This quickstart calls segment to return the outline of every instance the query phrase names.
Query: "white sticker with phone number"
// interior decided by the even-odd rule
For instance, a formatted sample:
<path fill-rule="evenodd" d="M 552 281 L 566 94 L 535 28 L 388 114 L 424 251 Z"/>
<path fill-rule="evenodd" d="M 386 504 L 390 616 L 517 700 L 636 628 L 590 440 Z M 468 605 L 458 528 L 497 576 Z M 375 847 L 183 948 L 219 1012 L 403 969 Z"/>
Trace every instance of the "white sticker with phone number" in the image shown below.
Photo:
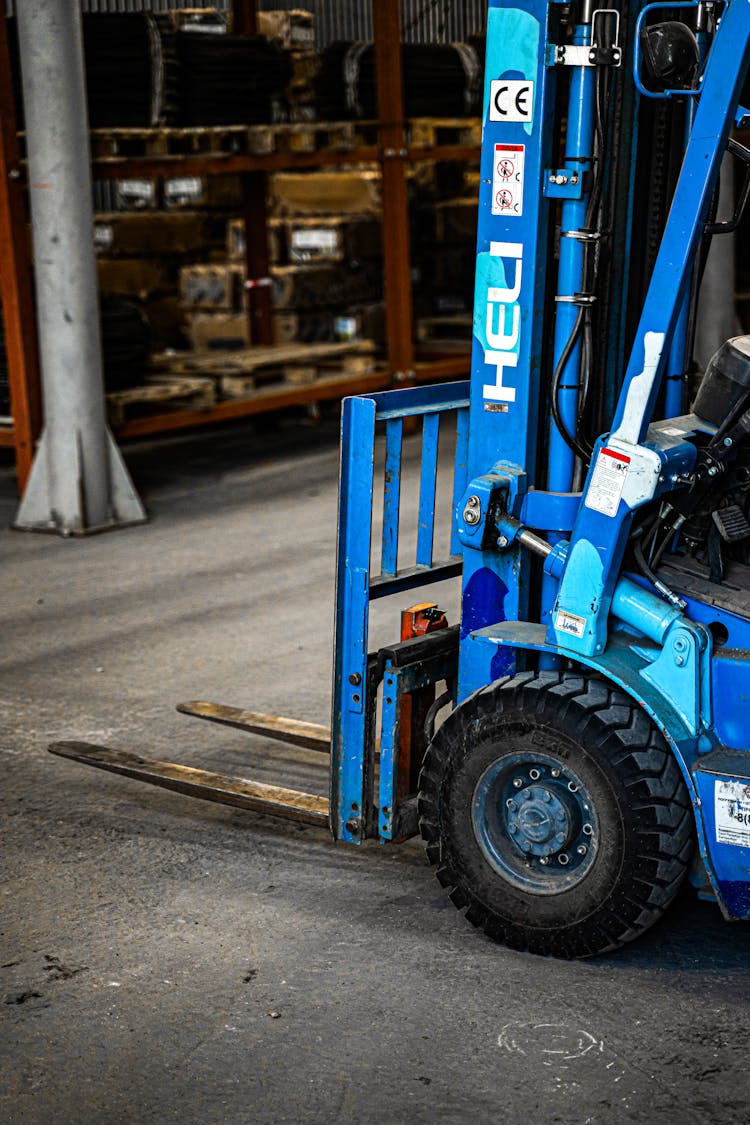
<path fill-rule="evenodd" d="M 717 780 L 715 784 L 715 792 L 714 807 L 717 842 L 743 847 L 750 847 L 750 785 L 746 782 Z"/>
<path fill-rule="evenodd" d="M 614 450 L 605 447 L 600 450 L 590 485 L 586 494 L 585 507 L 611 517 L 616 515 L 626 480 L 630 458 Z"/>

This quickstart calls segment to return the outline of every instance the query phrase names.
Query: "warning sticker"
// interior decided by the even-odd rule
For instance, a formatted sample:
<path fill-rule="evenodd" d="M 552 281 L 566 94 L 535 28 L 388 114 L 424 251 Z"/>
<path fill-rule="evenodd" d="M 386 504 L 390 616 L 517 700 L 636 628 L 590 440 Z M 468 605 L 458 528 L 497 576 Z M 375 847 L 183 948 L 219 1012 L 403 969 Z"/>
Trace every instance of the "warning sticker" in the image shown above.
<path fill-rule="evenodd" d="M 599 453 L 591 482 L 586 497 L 585 506 L 608 516 L 616 515 L 624 487 L 630 462 L 630 457 L 605 447 Z"/>
<path fill-rule="evenodd" d="M 564 632 L 580 638 L 584 636 L 586 625 L 586 619 L 574 614 L 564 611 L 560 611 L 556 614 L 555 621 L 555 627 L 557 631 Z"/>
<path fill-rule="evenodd" d="M 495 144 L 494 149 L 493 182 L 491 214 L 521 217 L 523 210 L 525 145 Z"/>
<path fill-rule="evenodd" d="M 750 847 L 750 785 L 746 782 L 716 780 L 715 785 L 715 796 L 714 807 L 717 842 L 744 847 Z"/>

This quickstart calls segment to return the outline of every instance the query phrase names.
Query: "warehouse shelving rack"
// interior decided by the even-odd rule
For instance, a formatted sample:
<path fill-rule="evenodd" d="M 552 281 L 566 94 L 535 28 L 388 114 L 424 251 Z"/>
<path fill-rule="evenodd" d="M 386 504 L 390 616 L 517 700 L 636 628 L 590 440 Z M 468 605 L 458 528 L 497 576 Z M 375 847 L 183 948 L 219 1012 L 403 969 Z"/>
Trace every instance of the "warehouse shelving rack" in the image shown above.
<path fill-rule="evenodd" d="M 270 273 L 267 233 L 267 176 L 274 171 L 377 164 L 381 170 L 383 225 L 383 278 L 386 301 L 387 358 L 383 370 L 282 388 L 256 397 L 220 402 L 210 407 L 176 410 L 126 420 L 114 430 L 119 439 L 158 434 L 238 418 L 291 406 L 322 402 L 399 385 L 465 376 L 469 366 L 469 352 L 418 362 L 415 354 L 406 169 L 414 162 L 479 160 L 478 144 L 411 144 L 404 108 L 399 0 L 373 0 L 372 9 L 378 96 L 378 120 L 374 123 L 375 141 L 344 150 L 332 148 L 311 152 L 276 152 L 263 155 L 203 152 L 184 155 L 100 156 L 91 161 L 95 180 L 184 175 L 241 174 L 248 279 L 266 279 Z M 25 169 L 19 148 L 9 62 L 7 19 L 0 17 L 0 294 L 4 312 L 12 420 L 0 419 L 0 445 L 14 447 L 20 493 L 24 490 L 41 424 L 40 388 L 29 241 L 26 234 Z M 248 312 L 252 342 L 265 345 L 273 342 L 271 291 L 266 284 L 249 288 Z M 257 25 L 256 0 L 233 0 L 233 24 L 238 33 L 254 34 Z"/>

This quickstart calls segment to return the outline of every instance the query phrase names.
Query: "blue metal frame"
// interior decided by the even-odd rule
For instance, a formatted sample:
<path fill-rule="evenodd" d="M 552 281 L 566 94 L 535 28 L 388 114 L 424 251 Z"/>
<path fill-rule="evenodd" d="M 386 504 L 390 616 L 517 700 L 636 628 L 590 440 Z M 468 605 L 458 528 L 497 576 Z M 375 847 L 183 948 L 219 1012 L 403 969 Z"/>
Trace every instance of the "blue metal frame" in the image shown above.
<path fill-rule="evenodd" d="M 493 524 L 502 557 L 515 572 L 500 607 L 485 603 L 483 624 L 464 596 L 464 619 L 470 611 L 460 658 L 461 696 L 523 664 L 525 652 L 537 652 L 540 664 L 564 655 L 599 670 L 640 702 L 669 739 L 693 797 L 701 848 L 715 891 L 727 916 L 748 916 L 750 895 L 726 889 L 747 879 L 750 848 L 711 847 L 700 809 L 699 787 L 706 784 L 700 762 L 709 761 L 720 744 L 737 747 L 746 736 L 750 714 L 742 701 L 750 659 L 750 650 L 714 653 L 708 626 L 727 616 L 689 602 L 687 612 L 671 609 L 637 583 L 621 578 L 622 557 L 634 510 L 665 491 L 695 464 L 695 418 L 649 428 L 659 387 L 671 350 L 670 376 L 682 359 L 678 336 L 683 330 L 687 286 L 747 66 L 746 52 L 737 46 L 750 40 L 750 16 L 747 5 L 734 0 L 725 9 L 707 59 L 686 142 L 685 158 L 628 365 L 611 435 L 599 440 L 582 496 L 555 505 L 534 487 L 534 456 L 528 447 L 519 454 L 520 438 L 495 443 L 478 465 L 474 460 L 467 496 L 480 497 L 485 518 Z M 574 519 L 569 545 L 554 534 L 547 536 L 554 546 L 545 566 L 545 603 L 557 588 L 552 622 L 529 623 L 522 591 L 527 579 L 520 563 L 523 556 L 514 527 L 522 524 L 550 532 Z M 487 570 L 504 575 L 485 547 L 493 538 L 485 527 L 463 528 L 465 579 Z M 519 362 L 515 374 L 524 399 L 516 419 L 534 427 L 532 400 L 537 400 L 534 366 Z M 471 454 L 499 431 L 475 407 L 481 395 L 473 384 Z M 558 457 L 554 430 L 548 487 L 569 488 L 570 456 Z M 521 322 L 542 316 L 537 293 L 521 293 Z M 574 432 L 575 373 L 569 381 L 567 416 L 570 432 Z M 547 228 L 541 190 L 531 218 L 540 232 Z M 570 109 L 578 123 L 586 110 L 574 82 Z M 480 211 L 479 256 L 492 220 Z M 486 298 L 478 268 L 477 307 L 481 314 Z M 747 634 L 738 615 L 731 625 L 746 645 Z M 612 462 L 626 466 L 621 488 Z M 560 288 L 571 263 L 562 255 Z M 488 87 L 495 80 L 488 49 Z M 498 140 L 485 136 L 485 156 Z M 543 144 L 546 121 L 536 121 Z M 565 335 L 556 336 L 555 359 Z M 610 614 L 627 624 L 618 629 Z"/>
<path fill-rule="evenodd" d="M 750 757 L 746 731 L 750 728 L 750 619 L 690 597 L 672 606 L 655 595 L 643 580 L 621 574 L 633 512 L 671 490 L 695 467 L 697 432 L 712 430 L 691 415 L 651 424 L 660 383 L 678 367 L 687 287 L 750 56 L 750 6 L 746 0 L 728 0 L 709 49 L 698 89 L 682 167 L 617 404 L 612 433 L 599 438 L 582 494 L 571 492 L 572 460 L 553 427 L 545 482 L 538 471 L 542 373 L 554 368 L 570 330 L 572 303 L 559 300 L 554 341 L 548 342 L 550 206 L 560 199 L 563 229 L 579 230 L 586 210 L 585 185 L 571 187 L 572 167 L 591 160 L 591 83 L 583 63 L 576 69 L 568 99 L 571 166 L 552 167 L 556 47 L 549 39 L 555 0 L 528 0 L 521 9 L 510 0 L 491 0 L 489 7 L 471 385 L 402 391 L 345 401 L 343 422 L 331 785 L 332 824 L 335 837 L 358 842 L 368 833 L 390 839 L 398 829 L 396 786 L 401 695 L 446 675 L 445 663 L 418 670 L 385 662 L 377 823 L 368 827 L 366 808 L 374 803 L 374 701 L 367 647 L 369 601 L 439 579 L 463 570 L 458 700 L 523 666 L 563 658 L 595 670 L 633 697 L 666 735 L 693 799 L 700 849 L 715 893 L 727 917 L 750 917 Z M 402 422 L 409 415 L 424 416 L 416 558 L 413 566 L 398 570 Z M 439 414 L 458 409 L 451 557 L 440 564 L 432 560 Z M 381 573 L 370 575 L 375 425 L 385 422 L 386 445 Z M 543 594 L 536 624 L 530 617 L 530 567 L 523 528 L 546 534 Z M 563 238 L 556 295 L 574 297 L 580 284 L 580 253 Z M 573 354 L 565 374 L 563 416 L 575 430 L 577 361 Z M 711 629 L 725 626 L 730 644 L 715 651 Z M 576 29 L 576 46 L 590 42 L 590 28 Z"/>
<path fill-rule="evenodd" d="M 580 655 L 603 653 L 607 638 L 607 620 L 634 509 L 655 497 L 658 479 L 648 468 L 654 465 L 654 441 L 646 438 L 673 333 L 705 223 L 747 67 L 746 55 L 737 45 L 748 41 L 750 14 L 742 0 L 734 0 L 726 8 L 707 60 L 697 111 L 627 368 L 610 438 L 598 444 L 587 478 L 548 638 Z M 628 459 L 627 478 L 652 476 L 648 484 L 619 500 L 616 512 L 604 511 L 596 496 L 608 471 L 608 450 Z M 583 621 L 580 637 L 565 634 L 554 625 L 559 615 L 579 615 Z M 662 472 L 671 472 L 669 456 Z"/>
<path fill-rule="evenodd" d="M 553 168 L 553 130 L 556 71 L 549 64 L 548 3 L 544 0 L 529 0 L 522 9 L 491 0 L 488 16 L 473 336 L 469 458 L 469 478 L 487 473 L 499 457 L 527 471 L 529 488 L 540 485 L 535 476 L 542 390 L 541 373 L 548 349 L 544 316 L 549 255 L 548 229 L 551 201 L 543 189 Z M 500 554 L 493 544 L 481 550 L 464 552 L 462 638 L 487 621 L 529 615 L 529 563 L 524 553 Z M 463 698 L 487 682 L 487 668 L 473 662 L 474 649 L 462 642 L 458 695 Z M 516 171 L 514 206 L 503 208 L 500 162 L 508 152 L 522 155 L 523 172 Z M 502 113 L 515 105 L 505 98 L 525 92 L 527 115 Z M 508 651 L 505 673 L 515 668 L 514 654 Z"/>
<path fill-rule="evenodd" d="M 453 505 L 464 490 L 467 474 L 469 388 L 467 382 L 394 391 L 344 399 L 342 415 L 340 485 L 336 589 L 336 620 L 333 679 L 331 783 L 330 804 L 334 837 L 358 843 L 368 834 L 368 804 L 371 798 L 374 737 L 368 655 L 369 602 L 456 576 L 461 573 L 462 557 L 456 553 L 436 562 L 433 555 L 439 426 L 443 415 L 455 413 L 456 435 L 453 476 Z M 412 566 L 398 568 L 403 425 L 406 418 L 421 418 L 423 423 L 416 557 Z M 384 501 L 379 574 L 371 570 L 376 425 L 384 422 L 386 447 L 383 493 Z M 396 800 L 382 791 L 379 804 L 393 810 Z M 386 830 L 377 834 L 390 838 L 390 813 Z M 451 520 L 451 553 L 456 544 Z"/>

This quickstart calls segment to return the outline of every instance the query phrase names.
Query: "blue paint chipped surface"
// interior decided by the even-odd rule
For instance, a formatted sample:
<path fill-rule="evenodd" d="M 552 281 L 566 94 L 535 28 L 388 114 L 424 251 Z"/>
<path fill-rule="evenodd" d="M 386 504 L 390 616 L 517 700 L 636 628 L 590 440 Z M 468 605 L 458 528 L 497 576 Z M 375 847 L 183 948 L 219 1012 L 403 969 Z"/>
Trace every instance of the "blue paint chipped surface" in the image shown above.
<path fill-rule="evenodd" d="M 538 20 L 528 12 L 519 9 L 503 8 L 490 8 L 488 13 L 487 46 L 483 111 L 483 121 L 488 120 L 491 80 L 502 78 L 527 78 L 533 80 L 536 75 L 541 28 Z M 523 124 L 524 131 L 531 136 L 532 123 Z M 535 89 L 534 113 L 536 112 L 537 90 Z"/>
<path fill-rule="evenodd" d="M 498 622 L 505 620 L 504 604 L 508 591 L 508 586 L 492 569 L 485 567 L 472 574 L 465 587 L 463 597 L 461 628 L 461 639 L 465 638 L 476 629 L 483 627 L 490 621 Z"/>

